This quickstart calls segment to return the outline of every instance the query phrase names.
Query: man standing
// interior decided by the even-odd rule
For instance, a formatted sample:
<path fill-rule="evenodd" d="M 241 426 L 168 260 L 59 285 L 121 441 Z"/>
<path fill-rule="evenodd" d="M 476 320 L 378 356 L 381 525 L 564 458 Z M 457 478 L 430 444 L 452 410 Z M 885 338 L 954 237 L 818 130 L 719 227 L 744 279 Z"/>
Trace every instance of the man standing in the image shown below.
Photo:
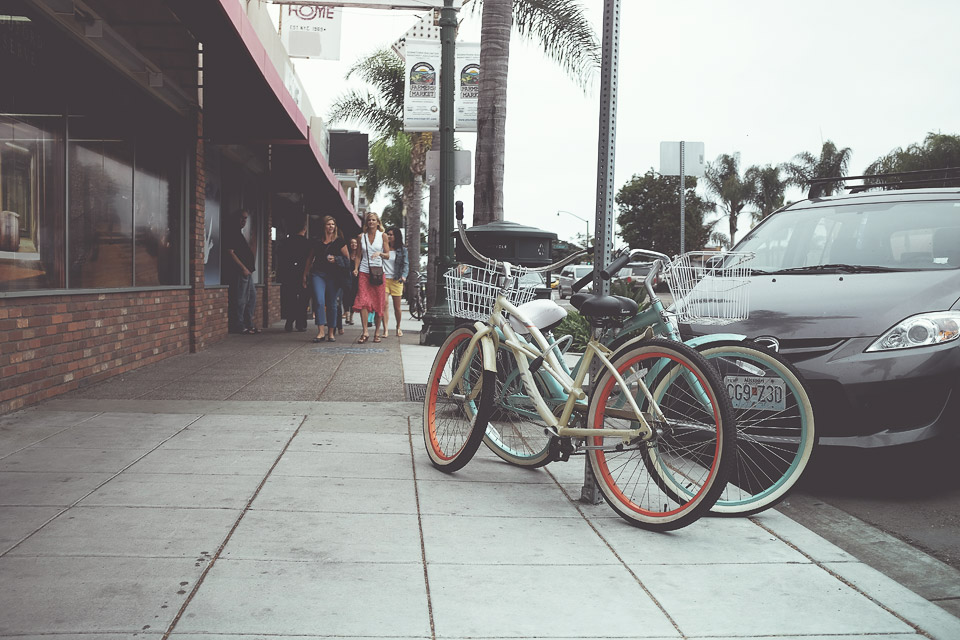
<path fill-rule="evenodd" d="M 261 332 L 253 323 L 254 310 L 256 305 L 256 292 L 252 275 L 255 268 L 255 256 L 242 232 L 248 219 L 247 210 L 238 210 L 234 216 L 233 223 L 226 230 L 223 242 L 227 257 L 227 265 L 231 267 L 229 276 L 230 294 L 234 302 L 231 307 L 234 311 L 233 317 L 230 318 L 231 332 L 247 334 L 256 334 Z"/>
<path fill-rule="evenodd" d="M 307 321 L 307 307 L 309 303 L 308 289 L 303 286 L 303 277 L 306 260 L 310 252 L 310 241 L 306 238 L 307 220 L 305 214 L 299 213 L 290 217 L 291 227 L 294 231 L 281 241 L 277 247 L 278 278 L 281 284 L 281 317 L 286 320 L 285 331 L 291 332 L 295 323 L 297 331 L 302 332 L 306 331 Z"/>

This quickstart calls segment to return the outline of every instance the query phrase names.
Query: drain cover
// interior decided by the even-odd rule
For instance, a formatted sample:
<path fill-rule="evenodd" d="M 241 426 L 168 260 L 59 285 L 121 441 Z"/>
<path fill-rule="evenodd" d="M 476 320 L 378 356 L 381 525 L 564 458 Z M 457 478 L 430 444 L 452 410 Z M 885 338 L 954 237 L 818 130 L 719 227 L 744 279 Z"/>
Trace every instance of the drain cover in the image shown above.
<path fill-rule="evenodd" d="M 426 384 L 413 384 L 409 383 L 405 385 L 406 398 L 408 401 L 422 402 L 425 398 L 426 392 Z"/>
<path fill-rule="evenodd" d="M 389 350 L 383 348 L 354 346 L 344 346 L 342 347 L 316 347 L 312 350 L 318 353 L 351 355 L 354 354 L 364 354 L 383 353 Z"/>

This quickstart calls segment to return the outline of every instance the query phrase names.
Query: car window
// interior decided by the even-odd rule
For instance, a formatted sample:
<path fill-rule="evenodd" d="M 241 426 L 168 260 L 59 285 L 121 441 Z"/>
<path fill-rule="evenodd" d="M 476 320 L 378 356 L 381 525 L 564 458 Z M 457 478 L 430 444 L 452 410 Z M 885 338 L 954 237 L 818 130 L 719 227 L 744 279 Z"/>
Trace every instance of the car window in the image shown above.
<path fill-rule="evenodd" d="M 960 267 L 960 203 L 948 201 L 914 201 L 897 203 L 836 205 L 784 211 L 774 215 L 747 235 L 736 247 L 736 251 L 751 251 L 757 255 L 749 265 L 755 269 L 769 271 L 832 264 L 845 264 L 857 266 L 875 266 L 899 269 L 939 269 Z"/>
<path fill-rule="evenodd" d="M 574 277 L 579 279 L 593 271 L 592 265 L 582 265 L 574 267 Z"/>

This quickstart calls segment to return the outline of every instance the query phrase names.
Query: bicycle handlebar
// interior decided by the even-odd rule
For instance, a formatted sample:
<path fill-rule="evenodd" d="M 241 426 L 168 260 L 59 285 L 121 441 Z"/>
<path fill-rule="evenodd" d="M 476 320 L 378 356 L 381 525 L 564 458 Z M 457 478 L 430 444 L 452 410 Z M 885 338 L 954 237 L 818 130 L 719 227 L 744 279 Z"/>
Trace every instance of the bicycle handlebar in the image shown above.
<path fill-rule="evenodd" d="M 456 201 L 455 206 L 455 211 L 459 236 L 468 252 L 478 260 L 487 264 L 496 269 L 497 264 L 504 264 L 506 263 L 485 256 L 478 251 L 471 243 L 466 233 L 466 228 L 463 223 L 464 214 L 463 201 Z M 530 272 L 540 273 L 557 270 L 580 259 L 590 251 L 585 249 L 571 255 L 560 261 L 544 267 L 523 267 L 525 271 Z"/>

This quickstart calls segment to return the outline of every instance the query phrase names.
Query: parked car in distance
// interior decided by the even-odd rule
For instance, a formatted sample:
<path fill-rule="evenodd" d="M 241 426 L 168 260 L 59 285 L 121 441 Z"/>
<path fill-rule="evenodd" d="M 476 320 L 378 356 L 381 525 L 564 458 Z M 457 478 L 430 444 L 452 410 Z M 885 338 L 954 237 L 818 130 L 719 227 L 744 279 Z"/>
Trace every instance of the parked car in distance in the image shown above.
<path fill-rule="evenodd" d="M 753 229 L 732 250 L 755 253 L 749 277 L 750 318 L 720 327 L 703 324 L 681 325 L 686 335 L 722 332 L 744 334 L 776 349 L 804 374 L 821 444 L 864 447 L 891 446 L 924 440 L 948 433 L 960 434 L 960 188 L 927 188 L 855 193 L 803 200 L 775 212 Z"/>
<path fill-rule="evenodd" d="M 618 281 L 627 284 L 632 290 L 636 291 L 643 288 L 644 281 L 653 266 L 653 262 L 631 262 L 621 269 L 613 279 L 614 282 Z M 652 284 L 655 291 L 660 291 L 666 288 L 658 273 Z"/>
<path fill-rule="evenodd" d="M 593 272 L 593 265 L 568 265 L 562 269 L 559 279 L 559 283 L 558 287 L 561 300 L 567 298 L 573 293 L 572 286 L 580 279 L 587 274 Z M 588 283 L 581 291 L 592 291 L 592 283 Z"/>

